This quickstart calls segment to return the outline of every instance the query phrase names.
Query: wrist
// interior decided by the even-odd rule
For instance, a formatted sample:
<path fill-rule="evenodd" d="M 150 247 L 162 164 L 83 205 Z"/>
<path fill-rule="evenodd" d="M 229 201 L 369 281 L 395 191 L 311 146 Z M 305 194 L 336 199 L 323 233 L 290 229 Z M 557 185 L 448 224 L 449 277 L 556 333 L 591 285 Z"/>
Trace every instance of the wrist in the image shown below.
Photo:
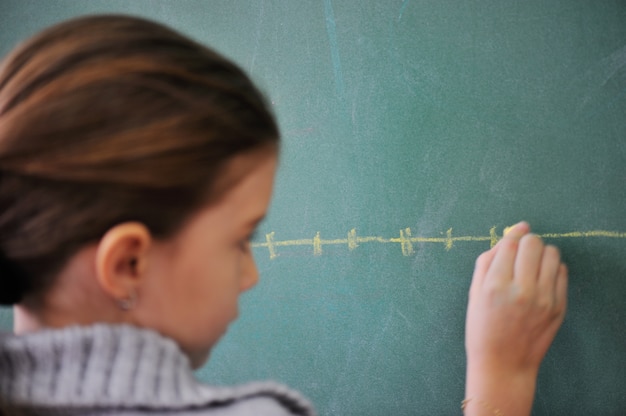
<path fill-rule="evenodd" d="M 532 407 L 536 385 L 537 370 L 515 371 L 496 366 L 472 365 L 468 363 L 465 398 L 466 402 L 465 415 L 504 415 L 508 416 L 529 415 Z"/>

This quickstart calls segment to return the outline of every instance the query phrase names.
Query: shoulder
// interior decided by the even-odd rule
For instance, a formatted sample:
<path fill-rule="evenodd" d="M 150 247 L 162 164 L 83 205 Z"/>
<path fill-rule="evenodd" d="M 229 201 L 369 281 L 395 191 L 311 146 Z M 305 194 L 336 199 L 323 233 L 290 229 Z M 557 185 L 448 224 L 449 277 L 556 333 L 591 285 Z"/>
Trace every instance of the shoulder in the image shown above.
<path fill-rule="evenodd" d="M 315 416 L 315 412 L 309 402 L 298 393 L 283 386 L 272 382 L 264 382 L 235 387 L 217 388 L 222 391 L 216 395 L 216 389 L 211 387 L 212 399 L 202 402 L 173 405 L 132 407 L 103 407 L 69 408 L 37 409 L 42 412 L 37 414 L 43 416 L 176 416 Z M 50 410 L 49 414 L 46 410 Z"/>
<path fill-rule="evenodd" d="M 312 405 L 299 393 L 275 382 L 259 382 L 227 387 L 202 384 L 196 380 L 187 359 L 174 342 L 154 332 L 125 326 L 111 326 L 97 325 L 92 327 L 80 327 L 46 331 L 20 336 L 0 336 L 0 403 L 47 410 L 36 414 L 51 415 L 55 414 L 90 416 L 115 414 L 124 415 L 213 415 L 217 416 L 270 415 L 313 415 Z"/>
<path fill-rule="evenodd" d="M 283 416 L 306 415 L 315 415 L 310 409 L 302 413 L 303 409 L 291 409 L 275 399 L 270 397 L 261 396 L 257 397 L 252 397 L 227 403 L 215 404 L 190 408 L 180 409 L 130 409 L 121 411 L 118 409 L 110 415 L 123 416 Z M 93 416 L 106 416 L 99 413 L 94 413 Z"/>
<path fill-rule="evenodd" d="M 190 415 L 214 415 L 224 416 L 257 415 L 261 416 L 268 415 L 314 415 L 310 402 L 298 392 L 278 383 L 270 382 L 257 382 L 239 386 L 219 388 L 205 386 L 201 388 L 211 389 L 212 401 L 197 409 L 201 413 L 190 413 Z"/>

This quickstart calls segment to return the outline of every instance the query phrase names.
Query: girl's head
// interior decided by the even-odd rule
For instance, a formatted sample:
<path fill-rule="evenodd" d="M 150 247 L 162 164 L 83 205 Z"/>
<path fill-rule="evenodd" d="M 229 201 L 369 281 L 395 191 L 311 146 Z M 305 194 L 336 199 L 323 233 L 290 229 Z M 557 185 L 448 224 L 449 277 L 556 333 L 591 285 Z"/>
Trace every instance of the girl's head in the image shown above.
<path fill-rule="evenodd" d="M 257 278 L 247 239 L 267 208 L 275 167 L 279 133 L 275 122 L 261 94 L 239 68 L 216 53 L 159 24 L 133 17 L 103 16 L 77 19 L 52 27 L 23 44 L 4 60 L 0 75 L 0 304 L 17 304 L 49 326 L 100 321 L 128 322 L 153 328 L 177 339 L 197 365 L 202 359 L 201 344 L 214 343 L 237 311 L 232 309 L 232 292 L 249 288 Z"/>

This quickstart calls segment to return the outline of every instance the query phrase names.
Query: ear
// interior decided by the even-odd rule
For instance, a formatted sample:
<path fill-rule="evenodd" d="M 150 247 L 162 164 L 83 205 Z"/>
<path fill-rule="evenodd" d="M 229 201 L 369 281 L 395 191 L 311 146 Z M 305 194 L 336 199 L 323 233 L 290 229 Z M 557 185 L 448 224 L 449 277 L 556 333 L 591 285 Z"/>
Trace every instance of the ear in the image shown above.
<path fill-rule="evenodd" d="M 138 222 L 126 222 L 115 226 L 107 231 L 98 244 L 95 261 L 97 279 L 104 292 L 117 300 L 126 298 L 132 294 L 136 294 L 141 284 L 147 268 L 149 249 L 152 243 L 152 236 L 146 226 Z"/>

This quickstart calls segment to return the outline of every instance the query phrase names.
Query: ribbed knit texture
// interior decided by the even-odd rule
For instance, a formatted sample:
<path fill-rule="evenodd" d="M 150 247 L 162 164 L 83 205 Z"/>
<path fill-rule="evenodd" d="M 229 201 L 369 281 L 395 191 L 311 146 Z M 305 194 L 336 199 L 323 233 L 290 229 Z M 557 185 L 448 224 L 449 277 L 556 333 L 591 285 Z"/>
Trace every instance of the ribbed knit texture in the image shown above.
<path fill-rule="evenodd" d="M 117 414 L 113 411 L 140 409 L 140 414 L 150 414 L 152 410 L 162 412 L 206 409 L 206 412 L 193 413 L 198 415 L 211 414 L 211 408 L 223 415 L 266 414 L 261 408 L 268 409 L 268 400 L 275 402 L 278 414 L 314 414 L 307 400 L 297 393 L 273 382 L 252 383 L 234 387 L 216 387 L 200 384 L 194 377 L 187 358 L 173 341 L 152 331 L 124 325 L 112 326 L 100 324 L 88 327 L 72 327 L 56 330 L 44 330 L 20 336 L 5 334 L 0 336 L 0 402 L 39 409 L 45 414 L 45 409 L 98 409 L 98 414 Z M 258 413 L 254 409 L 254 403 L 258 403 Z"/>

